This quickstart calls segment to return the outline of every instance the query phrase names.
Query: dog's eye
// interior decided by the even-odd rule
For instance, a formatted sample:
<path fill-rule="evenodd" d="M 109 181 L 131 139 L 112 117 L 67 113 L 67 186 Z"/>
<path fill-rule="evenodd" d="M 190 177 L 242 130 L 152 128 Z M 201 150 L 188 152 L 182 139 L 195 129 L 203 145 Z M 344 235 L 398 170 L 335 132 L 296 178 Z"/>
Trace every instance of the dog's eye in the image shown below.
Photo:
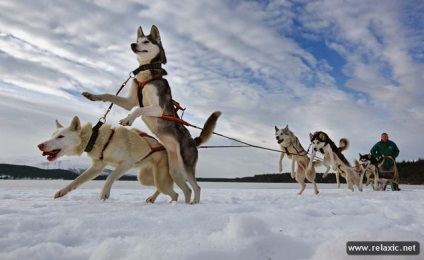
<path fill-rule="evenodd" d="M 60 135 L 56 138 L 62 139 L 60 138 L 64 138 L 64 136 L 63 135 Z"/>
<path fill-rule="evenodd" d="M 146 40 L 141 43 L 146 44 L 151 43 L 148 41 Z"/>

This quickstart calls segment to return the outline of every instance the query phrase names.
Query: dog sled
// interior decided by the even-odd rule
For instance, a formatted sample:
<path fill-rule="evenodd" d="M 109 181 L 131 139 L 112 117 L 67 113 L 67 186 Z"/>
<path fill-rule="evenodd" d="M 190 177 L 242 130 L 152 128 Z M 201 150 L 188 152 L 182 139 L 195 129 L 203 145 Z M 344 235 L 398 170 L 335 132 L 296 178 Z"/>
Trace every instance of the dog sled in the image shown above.
<path fill-rule="evenodd" d="M 379 175 L 386 175 L 386 176 L 390 174 L 392 175 L 392 178 L 385 178 L 379 177 L 377 180 L 377 187 L 374 187 L 374 178 L 370 178 L 370 182 L 373 189 L 376 190 L 380 190 L 385 191 L 387 187 L 390 187 L 391 191 L 399 191 L 399 185 L 398 181 L 399 179 L 399 175 L 396 163 L 394 159 L 390 156 L 385 156 L 378 159 L 380 160 L 378 161 L 387 159 L 388 160 L 392 160 L 394 166 L 393 170 L 381 170 L 379 171 Z"/>

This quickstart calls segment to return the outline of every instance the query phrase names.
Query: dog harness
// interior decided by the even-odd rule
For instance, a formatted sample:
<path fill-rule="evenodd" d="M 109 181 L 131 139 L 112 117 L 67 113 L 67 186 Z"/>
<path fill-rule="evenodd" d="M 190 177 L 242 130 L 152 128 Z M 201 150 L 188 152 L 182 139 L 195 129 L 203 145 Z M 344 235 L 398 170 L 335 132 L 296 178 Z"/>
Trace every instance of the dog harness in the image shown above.
<path fill-rule="evenodd" d="M 148 144 L 150 147 L 151 151 L 144 157 L 139 161 L 137 163 L 141 162 L 142 161 L 154 153 L 160 151 L 165 150 L 165 146 L 161 145 L 157 147 L 152 147 L 148 142 Z M 102 150 L 101 155 L 102 156 L 98 159 L 102 161 L 103 161 L 104 156 L 104 152 L 107 148 L 115 132 L 115 129 L 111 128 L 111 133 L 105 145 Z M 147 137 L 151 138 L 157 141 L 158 140 L 154 137 L 147 134 L 147 133 L 142 132 L 138 135 L 143 138 L 146 137 Z"/>
<path fill-rule="evenodd" d="M 151 149 L 151 151 L 144 157 L 138 162 L 140 162 L 147 158 L 149 156 L 156 152 L 165 150 L 165 147 L 162 145 L 161 145 L 157 147 L 153 147 L 148 143 Z M 152 136 L 142 132 L 142 133 L 138 134 L 142 137 L 146 137 L 151 138 L 157 141 L 159 141 L 154 137 Z"/>
<path fill-rule="evenodd" d="M 194 126 L 180 118 L 177 113 L 179 110 L 183 111 L 182 116 L 183 116 L 185 109 L 186 108 L 182 108 L 178 101 L 171 99 L 171 102 L 174 107 L 174 111 L 173 115 L 163 115 L 158 118 L 160 118 L 165 120 L 172 121 L 188 126 Z M 138 92 L 138 99 L 140 107 L 144 107 L 143 100 L 143 96 L 142 91 L 145 86 L 146 85 L 151 82 L 157 80 L 162 79 L 161 75 L 154 77 L 144 82 L 138 82 L 138 87 L 139 85 Z"/>
<path fill-rule="evenodd" d="M 108 139 L 108 140 L 102 150 L 101 157 L 99 158 L 102 162 L 104 156 L 104 152 L 108 146 L 115 132 L 115 129 L 111 128 L 110 131 L 111 129 L 111 133 Z"/>

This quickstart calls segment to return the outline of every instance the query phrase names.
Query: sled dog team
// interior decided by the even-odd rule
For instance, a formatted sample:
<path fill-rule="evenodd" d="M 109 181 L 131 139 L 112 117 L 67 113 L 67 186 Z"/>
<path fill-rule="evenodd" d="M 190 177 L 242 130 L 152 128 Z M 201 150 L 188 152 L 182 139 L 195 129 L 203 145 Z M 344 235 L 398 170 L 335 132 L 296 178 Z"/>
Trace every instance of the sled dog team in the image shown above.
<path fill-rule="evenodd" d="M 115 127 L 105 123 L 97 130 L 89 123 L 82 124 L 76 115 L 66 128 L 56 121 L 56 130 L 50 139 L 38 145 L 43 156 L 47 156 L 47 161 L 53 161 L 62 156 L 81 156 L 85 151 L 92 161 L 91 166 L 68 185 L 55 194 L 54 198 L 62 197 L 84 183 L 97 177 L 108 164 L 115 168 L 106 180 L 100 194 L 102 200 L 109 199 L 112 183 L 132 168 L 139 168 L 137 178 L 141 184 L 156 187 L 155 192 L 145 200 L 152 204 L 160 193 L 170 196 L 172 201 L 177 201 L 179 195 L 173 190 L 174 181 L 183 192 L 185 203 L 200 203 L 200 188 L 196 181 L 196 165 L 198 158 L 198 146 L 206 142 L 212 135 L 221 112 L 215 111 L 207 119 L 199 136 L 193 139 L 186 127 L 178 121 L 178 115 L 172 99 L 171 89 L 167 80 L 163 77 L 168 73 L 160 67 L 167 62 L 159 31 L 153 24 L 149 35 L 144 34 L 140 26 L 137 31 L 136 42 L 130 45 L 140 65 L 133 80 L 127 98 L 109 94 L 95 94 L 84 92 L 83 96 L 92 101 L 110 102 L 132 112 L 118 123 L 123 126 Z M 323 165 L 327 167 L 325 177 L 332 166 L 336 172 L 338 187 L 340 174 L 346 179 L 350 190 L 355 185 L 362 191 L 362 179 L 365 173 L 369 176 L 375 169 L 371 167 L 363 168 L 355 160 L 355 168 L 351 167 L 341 152 L 348 147 L 347 138 L 338 148 L 324 132 L 317 132 L 311 135 L 313 154 L 309 157 L 297 138 L 288 127 L 281 129 L 275 127 L 277 140 L 282 149 L 279 164 L 282 172 L 282 160 L 286 154 L 292 159 L 291 176 L 297 180 L 301 186 L 300 195 L 306 187 L 304 182 L 305 178 L 313 183 L 315 194 L 319 193 L 315 181 L 315 168 L 322 163 L 313 159 L 318 151 L 324 155 Z M 124 126 L 130 126 L 140 116 L 155 138 L 137 129 L 130 129 Z"/>
<path fill-rule="evenodd" d="M 282 172 L 282 160 L 287 153 L 288 158 L 292 160 L 291 171 L 291 177 L 295 179 L 301 185 L 301 189 L 298 194 L 302 194 L 306 186 L 305 182 L 305 178 L 313 184 L 315 194 L 319 194 L 315 180 L 316 174 L 315 167 L 323 165 L 327 168 L 322 177 L 325 178 L 332 167 L 335 172 L 337 187 L 340 188 L 340 175 L 346 179 L 348 189 L 353 191 L 355 185 L 361 192 L 364 175 L 366 175 L 367 179 L 366 185 L 369 185 L 370 175 L 374 175 L 375 188 L 377 187 L 378 171 L 378 167 L 376 159 L 370 154 L 364 155 L 359 154 L 359 161 L 355 159 L 354 162 L 355 166 L 353 168 L 341 152 L 348 148 L 350 142 L 345 138 L 340 138 L 338 147 L 325 132 L 318 131 L 313 134 L 309 134 L 311 145 L 312 153 L 310 157 L 298 140 L 297 136 L 287 127 L 280 129 L 275 125 L 275 131 L 276 139 L 281 147 L 281 154 L 279 162 L 279 171 Z M 322 161 L 316 159 L 318 151 L 323 157 Z"/>

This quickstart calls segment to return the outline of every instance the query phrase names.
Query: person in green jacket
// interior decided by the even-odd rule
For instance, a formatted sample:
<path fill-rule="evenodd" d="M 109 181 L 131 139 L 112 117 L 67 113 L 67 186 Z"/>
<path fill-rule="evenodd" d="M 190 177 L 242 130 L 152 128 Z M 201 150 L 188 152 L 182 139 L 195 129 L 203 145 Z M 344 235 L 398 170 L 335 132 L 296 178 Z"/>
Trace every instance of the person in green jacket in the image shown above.
<path fill-rule="evenodd" d="M 391 157 L 395 161 L 399 154 L 399 150 L 395 142 L 389 140 L 388 134 L 386 133 L 382 133 L 381 136 L 381 141 L 378 142 L 371 148 L 370 153 L 378 160 L 382 158 L 379 158 L 383 156 L 386 157 Z M 382 163 L 384 164 L 379 167 L 381 171 L 394 171 L 394 163 L 393 161 L 389 159 L 383 158 L 384 162 Z M 381 173 L 380 176 L 382 178 L 393 178 L 393 174 L 388 173 L 388 174 Z"/>

